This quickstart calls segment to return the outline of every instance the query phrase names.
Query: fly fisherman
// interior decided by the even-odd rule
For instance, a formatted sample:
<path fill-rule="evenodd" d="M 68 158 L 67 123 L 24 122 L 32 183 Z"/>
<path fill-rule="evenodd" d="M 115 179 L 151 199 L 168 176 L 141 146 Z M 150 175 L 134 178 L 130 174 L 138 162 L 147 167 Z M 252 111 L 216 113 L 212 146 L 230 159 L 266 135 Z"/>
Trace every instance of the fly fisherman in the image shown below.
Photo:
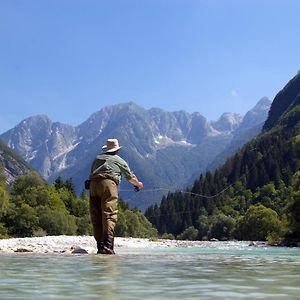
<path fill-rule="evenodd" d="M 98 253 L 105 254 L 115 254 L 114 249 L 114 240 L 115 226 L 117 221 L 118 205 L 118 186 L 121 180 L 121 174 L 132 184 L 139 188 L 143 188 L 143 183 L 139 181 L 137 177 L 133 174 L 128 165 L 121 157 L 117 155 L 120 148 L 119 143 L 117 139 L 108 139 L 105 145 L 102 148 L 104 152 L 96 157 L 92 164 L 90 178 L 90 212 L 94 236 L 97 243 Z"/>

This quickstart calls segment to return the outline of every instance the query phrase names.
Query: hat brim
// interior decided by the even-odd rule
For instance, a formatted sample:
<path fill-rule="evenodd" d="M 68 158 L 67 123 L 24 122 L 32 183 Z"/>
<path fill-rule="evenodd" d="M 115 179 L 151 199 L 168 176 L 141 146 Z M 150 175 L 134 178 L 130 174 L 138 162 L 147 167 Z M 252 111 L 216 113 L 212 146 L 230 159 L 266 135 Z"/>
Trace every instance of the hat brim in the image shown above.
<path fill-rule="evenodd" d="M 107 149 L 107 145 L 104 145 L 102 148 L 103 151 L 108 152 L 114 152 L 122 148 L 122 146 L 115 147 L 113 148 L 108 148 L 110 149 L 106 150 Z"/>

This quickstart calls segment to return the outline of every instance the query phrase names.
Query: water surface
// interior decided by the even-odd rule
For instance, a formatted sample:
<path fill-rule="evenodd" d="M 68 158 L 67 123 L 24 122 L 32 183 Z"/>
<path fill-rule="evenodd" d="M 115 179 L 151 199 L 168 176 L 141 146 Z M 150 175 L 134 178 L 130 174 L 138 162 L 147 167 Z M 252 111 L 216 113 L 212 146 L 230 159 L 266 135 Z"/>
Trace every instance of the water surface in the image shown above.
<path fill-rule="evenodd" d="M 0 299 L 113 299 L 282 299 L 300 299 L 300 248 L 249 247 L 244 243 L 219 243 L 206 243 L 202 246 L 185 248 L 164 248 L 140 249 L 118 248 L 116 256 L 93 255 L 39 254 L 0 254 Z"/>

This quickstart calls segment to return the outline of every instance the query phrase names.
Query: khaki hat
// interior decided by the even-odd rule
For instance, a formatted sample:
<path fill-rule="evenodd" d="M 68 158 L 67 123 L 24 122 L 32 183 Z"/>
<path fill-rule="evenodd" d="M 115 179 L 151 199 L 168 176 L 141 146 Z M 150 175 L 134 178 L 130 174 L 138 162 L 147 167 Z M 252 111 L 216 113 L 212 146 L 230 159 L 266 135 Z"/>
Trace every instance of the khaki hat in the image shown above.
<path fill-rule="evenodd" d="M 106 141 L 106 145 L 105 145 L 101 148 L 106 152 L 114 152 L 120 149 L 122 147 L 118 145 L 120 144 L 119 143 L 117 139 L 109 139 Z"/>

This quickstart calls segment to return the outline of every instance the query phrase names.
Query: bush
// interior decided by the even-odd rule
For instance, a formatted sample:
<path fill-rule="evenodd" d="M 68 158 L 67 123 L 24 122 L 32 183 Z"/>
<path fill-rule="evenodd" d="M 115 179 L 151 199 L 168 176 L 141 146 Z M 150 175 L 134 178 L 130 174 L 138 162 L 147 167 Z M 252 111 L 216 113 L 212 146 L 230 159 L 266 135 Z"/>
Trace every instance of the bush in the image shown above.
<path fill-rule="evenodd" d="M 119 203 L 119 207 L 118 220 L 115 231 L 116 236 L 125 237 L 134 237 L 149 238 L 157 236 L 157 231 L 141 212 L 135 209 L 131 209 L 121 200 Z"/>
<path fill-rule="evenodd" d="M 162 239 L 166 239 L 173 240 L 175 239 L 175 236 L 173 234 L 169 233 L 164 233 L 161 237 Z"/>
<path fill-rule="evenodd" d="M 4 239 L 8 237 L 8 234 L 7 229 L 1 222 L 0 225 L 0 239 Z"/>
<path fill-rule="evenodd" d="M 274 233 L 281 231 L 281 225 L 276 212 L 275 211 L 260 204 L 259 204 L 254 206 L 254 205 L 250 206 L 245 215 L 239 222 L 238 227 L 238 231 L 240 235 L 242 240 L 266 240 L 268 236 Z"/>
<path fill-rule="evenodd" d="M 0 218 L 6 215 L 9 205 L 9 195 L 4 185 L 0 183 Z"/>
<path fill-rule="evenodd" d="M 198 235 L 198 230 L 193 227 L 194 226 L 191 226 L 189 227 L 182 232 L 182 233 L 177 236 L 177 239 L 182 240 L 196 240 Z"/>
<path fill-rule="evenodd" d="M 43 237 L 47 235 L 47 232 L 41 228 L 36 229 L 33 233 L 33 236 L 36 237 Z"/>
<path fill-rule="evenodd" d="M 34 172 L 31 172 L 26 175 L 24 175 L 18 176 L 13 185 L 13 190 L 15 194 L 21 194 L 27 189 L 31 187 L 34 187 L 45 186 L 45 182 L 38 173 Z"/>
<path fill-rule="evenodd" d="M 11 223 L 9 229 L 9 233 L 20 237 L 33 236 L 33 232 L 38 228 L 38 224 L 39 220 L 38 219 L 36 210 L 25 203 L 26 204 L 23 204 L 19 207 L 15 208 L 13 212 L 11 210 L 10 217 L 10 221 Z"/>
<path fill-rule="evenodd" d="M 289 239 L 294 239 L 299 241 L 300 239 L 300 171 L 299 171 L 294 174 L 292 181 L 292 183 L 293 191 L 292 196 L 287 205 L 286 210 L 288 220 L 287 225 L 289 229 L 290 232 L 286 233 L 286 238 Z"/>
<path fill-rule="evenodd" d="M 125 215 L 123 211 L 121 210 L 119 210 L 118 215 L 118 220 L 115 229 L 115 235 L 120 237 L 124 237 L 128 236 L 128 229 Z"/>
<path fill-rule="evenodd" d="M 216 238 L 220 240 L 227 240 L 232 238 L 233 232 L 235 228 L 235 221 L 232 217 L 226 216 L 223 214 L 218 214 L 212 218 L 209 233 L 209 238 Z"/>
<path fill-rule="evenodd" d="M 76 217 L 77 234 L 80 235 L 88 235 L 92 234 L 92 230 L 90 224 L 90 220 L 89 215 L 87 215 L 83 217 Z"/>
<path fill-rule="evenodd" d="M 41 228 L 46 231 L 48 235 L 76 235 L 77 229 L 76 223 L 75 221 L 75 217 L 70 215 L 67 211 L 59 210 L 51 210 L 51 209 L 47 207 L 43 207 L 39 209 L 39 224 L 40 228 Z"/>

